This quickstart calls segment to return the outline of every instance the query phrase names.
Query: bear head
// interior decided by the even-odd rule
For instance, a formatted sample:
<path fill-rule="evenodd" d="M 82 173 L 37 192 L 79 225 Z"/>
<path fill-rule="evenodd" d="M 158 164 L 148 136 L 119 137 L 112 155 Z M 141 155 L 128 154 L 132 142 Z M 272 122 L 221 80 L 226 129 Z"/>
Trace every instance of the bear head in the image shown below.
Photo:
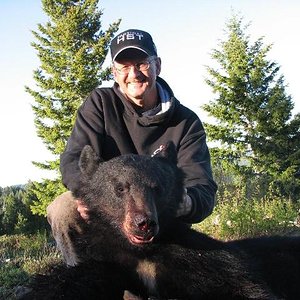
<path fill-rule="evenodd" d="M 153 156 L 130 154 L 118 156 L 108 161 L 103 161 L 98 157 L 90 146 L 85 146 L 81 154 L 79 165 L 81 172 L 80 184 L 73 192 L 74 197 L 83 200 L 89 209 L 92 221 L 99 223 L 99 235 L 109 234 L 111 241 L 112 232 L 122 236 L 133 247 L 145 247 L 151 244 L 163 234 L 172 223 L 175 218 L 179 202 L 182 200 L 184 174 L 177 166 L 177 153 L 173 144 L 169 143 Z"/>

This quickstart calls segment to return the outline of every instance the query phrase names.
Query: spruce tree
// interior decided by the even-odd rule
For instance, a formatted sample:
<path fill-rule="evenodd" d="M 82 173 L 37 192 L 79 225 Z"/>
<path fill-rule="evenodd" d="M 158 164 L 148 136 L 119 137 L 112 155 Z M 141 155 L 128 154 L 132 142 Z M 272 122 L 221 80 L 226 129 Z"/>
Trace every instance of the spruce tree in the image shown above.
<path fill-rule="evenodd" d="M 262 37 L 251 43 L 250 38 L 246 33 L 249 24 L 243 26 L 243 18 L 237 15 L 233 15 L 226 25 L 226 40 L 221 41 L 219 49 L 213 49 L 211 57 L 217 63 L 217 67 L 207 67 L 208 75 L 206 82 L 211 88 L 216 97 L 202 108 L 214 118 L 214 122 L 205 124 L 209 139 L 215 142 L 211 150 L 214 163 L 231 170 L 245 178 L 256 176 L 262 176 L 273 182 L 281 182 L 283 186 L 289 184 L 293 185 L 294 180 L 293 175 L 300 164 L 300 115 L 291 116 L 294 106 L 291 96 L 287 94 L 283 75 L 280 74 L 280 67 L 276 62 L 268 60 L 267 56 L 273 45 L 264 45 Z"/>
<path fill-rule="evenodd" d="M 59 172 L 59 155 L 64 149 L 72 128 L 78 107 L 89 93 L 110 76 L 110 69 L 102 67 L 108 51 L 110 42 L 119 26 L 120 20 L 111 24 L 106 31 L 103 31 L 101 23 L 102 11 L 97 8 L 99 0 L 42 0 L 42 6 L 49 19 L 45 25 L 38 24 L 38 30 L 32 32 L 36 40 L 31 44 L 37 52 L 40 62 L 39 68 L 33 72 L 37 89 L 26 87 L 26 91 L 34 97 L 34 102 L 32 106 L 37 133 L 53 156 L 53 160 L 44 162 L 32 162 L 39 168 L 58 172 L 55 180 L 48 179 L 41 182 L 34 182 L 29 185 L 30 196 L 37 199 L 32 207 L 33 212 L 44 215 L 46 206 L 59 194 L 64 191 Z"/>

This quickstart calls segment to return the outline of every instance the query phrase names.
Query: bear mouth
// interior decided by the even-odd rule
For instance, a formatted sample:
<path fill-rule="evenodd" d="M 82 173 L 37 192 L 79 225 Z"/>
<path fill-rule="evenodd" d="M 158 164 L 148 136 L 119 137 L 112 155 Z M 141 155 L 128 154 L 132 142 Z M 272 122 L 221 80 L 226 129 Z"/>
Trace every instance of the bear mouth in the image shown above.
<path fill-rule="evenodd" d="M 143 245 L 147 244 L 152 243 L 152 242 L 154 238 L 154 236 L 153 235 L 149 236 L 142 236 L 131 234 L 127 236 L 129 237 L 128 238 L 131 243 L 135 245 Z"/>
<path fill-rule="evenodd" d="M 135 246 L 142 246 L 151 244 L 158 233 L 159 231 L 159 227 L 156 222 L 154 223 L 155 222 L 150 223 L 140 222 L 137 226 L 136 223 L 125 221 L 122 226 L 122 230 L 125 236 L 130 243 Z"/>

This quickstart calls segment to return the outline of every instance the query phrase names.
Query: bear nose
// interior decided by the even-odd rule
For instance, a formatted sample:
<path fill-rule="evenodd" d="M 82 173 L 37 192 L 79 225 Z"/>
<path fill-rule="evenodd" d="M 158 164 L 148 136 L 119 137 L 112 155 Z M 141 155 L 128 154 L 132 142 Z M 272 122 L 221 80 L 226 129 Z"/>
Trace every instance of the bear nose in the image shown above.
<path fill-rule="evenodd" d="M 141 215 L 139 215 L 135 217 L 135 222 L 140 231 L 146 232 L 153 231 L 153 229 L 157 226 L 157 222 L 156 221 L 152 219 L 147 216 Z"/>

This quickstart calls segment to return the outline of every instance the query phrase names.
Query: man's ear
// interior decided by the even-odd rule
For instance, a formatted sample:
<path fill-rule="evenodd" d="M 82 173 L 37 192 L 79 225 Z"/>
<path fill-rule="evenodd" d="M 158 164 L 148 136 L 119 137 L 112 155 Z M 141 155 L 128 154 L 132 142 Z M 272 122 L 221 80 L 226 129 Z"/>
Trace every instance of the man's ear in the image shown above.
<path fill-rule="evenodd" d="M 117 78 L 117 72 L 114 66 L 114 65 L 111 66 L 111 70 L 113 77 L 114 81 L 118 83 Z"/>
<path fill-rule="evenodd" d="M 161 72 L 161 58 L 159 57 L 157 57 L 156 60 L 155 64 L 156 62 L 156 75 L 159 76 Z"/>
<path fill-rule="evenodd" d="M 80 156 L 79 162 L 79 166 L 81 173 L 85 175 L 90 176 L 95 172 L 99 165 L 99 164 L 102 160 L 96 154 L 90 145 L 86 145 L 83 149 Z"/>

